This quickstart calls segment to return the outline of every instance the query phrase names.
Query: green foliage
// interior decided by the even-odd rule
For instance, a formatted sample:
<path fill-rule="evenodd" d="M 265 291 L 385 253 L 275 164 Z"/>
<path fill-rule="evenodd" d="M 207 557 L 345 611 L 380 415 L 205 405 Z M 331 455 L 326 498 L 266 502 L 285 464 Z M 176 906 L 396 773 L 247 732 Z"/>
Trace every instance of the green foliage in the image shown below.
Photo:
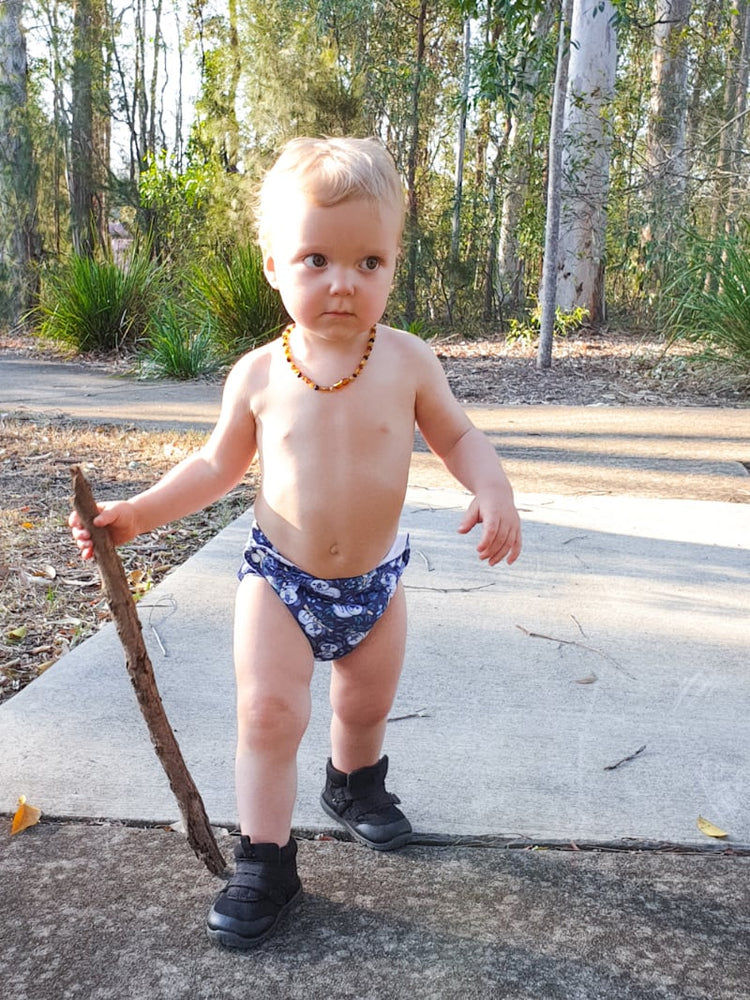
<path fill-rule="evenodd" d="M 750 254 L 747 243 L 749 232 L 736 237 L 723 237 L 713 241 L 697 240 L 694 249 L 697 260 L 667 288 L 665 295 L 673 300 L 677 295 L 677 302 L 666 320 L 667 331 L 670 336 L 704 344 L 704 357 L 725 363 L 745 373 L 750 373 Z"/>
<path fill-rule="evenodd" d="M 519 340 L 526 341 L 534 340 L 539 336 L 541 321 L 541 308 L 538 304 L 528 316 L 526 321 L 513 318 L 509 319 L 509 328 L 505 338 L 510 342 Z M 570 312 L 563 312 L 561 308 L 556 307 L 553 335 L 560 337 L 567 336 L 580 328 L 588 317 L 588 310 L 583 307 L 576 307 Z"/>
<path fill-rule="evenodd" d="M 121 350 L 133 347 L 143 335 L 151 306 L 156 297 L 161 273 L 160 267 L 151 258 L 146 246 L 136 248 L 127 264 L 122 268 L 110 260 L 101 261 L 74 254 L 58 271 L 48 271 L 44 277 L 40 302 L 35 314 L 39 317 L 37 331 L 41 336 L 70 345 L 79 352 Z"/>
<path fill-rule="evenodd" d="M 222 169 L 217 160 L 194 160 L 182 171 L 162 155 L 141 172 L 139 182 L 140 224 L 149 234 L 155 255 L 165 262 L 178 263 L 207 247 L 219 244 L 232 232 L 230 205 L 238 200 L 241 179 L 235 175 L 230 177 Z"/>
<path fill-rule="evenodd" d="M 160 303 L 150 320 L 147 332 L 147 345 L 141 355 L 139 369 L 142 378 L 171 378 L 181 380 L 193 379 L 216 374 L 224 365 L 224 359 L 217 348 L 210 321 L 206 320 L 195 331 L 196 319 L 171 300 Z"/>
<path fill-rule="evenodd" d="M 438 336 L 437 331 L 429 326 L 425 320 L 419 318 L 409 322 L 402 318 L 399 325 L 401 329 L 418 337 L 423 340 L 428 341 L 432 340 Z"/>
<path fill-rule="evenodd" d="M 202 310 L 207 314 L 218 345 L 227 356 L 235 357 L 271 339 L 277 334 L 285 321 L 286 314 L 278 294 L 268 283 L 263 272 L 261 252 L 257 246 L 249 244 L 231 249 L 227 257 L 209 259 L 203 266 L 194 268 L 191 281 L 196 310 Z"/>

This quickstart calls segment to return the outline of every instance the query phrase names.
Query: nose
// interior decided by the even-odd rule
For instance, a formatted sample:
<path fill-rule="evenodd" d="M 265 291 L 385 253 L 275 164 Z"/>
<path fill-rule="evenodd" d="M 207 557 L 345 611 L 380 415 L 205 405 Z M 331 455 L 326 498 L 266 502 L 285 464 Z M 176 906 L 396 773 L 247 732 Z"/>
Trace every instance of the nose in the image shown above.
<path fill-rule="evenodd" d="M 353 294 L 354 288 L 354 280 L 350 269 L 345 267 L 336 267 L 331 270 L 330 275 L 330 290 L 332 295 L 340 296 Z"/>

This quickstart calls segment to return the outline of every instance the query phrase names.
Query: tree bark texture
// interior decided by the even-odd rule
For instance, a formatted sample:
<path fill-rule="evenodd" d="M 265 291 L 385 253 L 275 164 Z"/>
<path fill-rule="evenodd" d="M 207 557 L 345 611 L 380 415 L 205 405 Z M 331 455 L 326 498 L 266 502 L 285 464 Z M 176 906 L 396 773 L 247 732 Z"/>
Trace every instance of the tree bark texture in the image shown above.
<path fill-rule="evenodd" d="M 143 639 L 141 626 L 122 564 L 107 531 L 93 524 L 98 508 L 88 483 L 79 466 L 73 466 L 71 470 L 73 480 L 74 506 L 94 543 L 94 551 L 118 634 L 126 654 L 126 666 L 153 744 L 177 800 L 191 848 L 213 874 L 222 875 L 226 866 L 211 829 L 200 794 L 189 772 L 163 707 L 156 683 L 151 662 Z"/>
<path fill-rule="evenodd" d="M 575 0 L 572 17 L 569 74 L 563 133 L 560 245 L 558 262 L 557 303 L 563 312 L 572 312 L 577 306 L 587 309 L 591 323 L 597 324 L 604 319 L 604 290 L 605 244 L 612 125 L 610 115 L 613 101 L 617 52 L 613 4 L 609 1 Z"/>

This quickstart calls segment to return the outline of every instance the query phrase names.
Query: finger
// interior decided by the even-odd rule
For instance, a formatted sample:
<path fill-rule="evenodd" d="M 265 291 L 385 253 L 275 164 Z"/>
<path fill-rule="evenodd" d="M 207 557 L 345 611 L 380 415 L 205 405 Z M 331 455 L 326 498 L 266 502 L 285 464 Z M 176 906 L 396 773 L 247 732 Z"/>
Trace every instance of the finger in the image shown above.
<path fill-rule="evenodd" d="M 488 522 L 484 522 L 484 529 L 477 547 L 477 551 L 481 559 L 491 559 L 502 545 L 504 538 L 502 531 L 502 526 L 498 523 Z"/>
<path fill-rule="evenodd" d="M 494 566 L 506 559 L 509 566 L 512 565 L 516 560 L 520 554 L 521 548 L 521 536 L 520 531 L 510 530 L 503 541 L 502 545 L 498 547 L 489 560 L 490 565 Z"/>

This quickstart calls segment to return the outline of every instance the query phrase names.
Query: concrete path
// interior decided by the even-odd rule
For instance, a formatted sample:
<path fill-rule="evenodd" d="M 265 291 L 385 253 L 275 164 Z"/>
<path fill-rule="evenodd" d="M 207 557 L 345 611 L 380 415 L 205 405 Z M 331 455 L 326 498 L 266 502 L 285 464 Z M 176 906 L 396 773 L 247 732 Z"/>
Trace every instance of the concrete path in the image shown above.
<path fill-rule="evenodd" d="M 303 843 L 300 866 L 308 897 L 299 917 L 257 957 L 223 956 L 202 941 L 203 914 L 216 888 L 180 839 L 153 827 L 177 816 L 132 695 L 114 630 L 106 627 L 0 708 L 0 809 L 10 814 L 20 793 L 44 810 L 48 822 L 10 841 L 0 835 L 0 979 L 14 997 L 247 997 L 598 998 L 747 1000 L 750 862 L 736 854 L 750 849 L 750 676 L 747 671 L 750 508 L 746 499 L 750 412 L 523 408 L 471 411 L 508 457 L 525 527 L 525 553 L 515 567 L 491 570 L 477 562 L 471 541 L 454 533 L 467 496 L 446 483 L 429 458 L 417 452 L 404 519 L 414 551 L 406 576 L 411 624 L 404 676 L 387 735 L 392 781 L 417 829 L 417 845 L 384 859 L 341 842 Z M 249 520 L 246 514 L 152 592 L 139 606 L 165 706 L 213 822 L 233 825 L 232 758 L 234 734 L 230 642 L 233 575 Z M 327 667 L 318 666 L 313 686 L 313 719 L 300 753 L 300 795 L 294 823 L 304 837 L 332 832 L 317 803 L 327 751 Z M 9 389 L 0 355 L 0 410 L 50 411 L 44 390 L 29 384 L 22 401 Z M 166 388 L 128 384 L 144 417 L 167 400 Z M 571 843 L 618 853 L 496 850 L 501 845 L 553 847 Z M 174 409 L 160 420 L 191 422 L 194 399 L 180 405 L 177 386 Z M 726 840 L 711 840 L 696 827 L 701 815 L 727 830 Z M 74 381 L 54 407 L 80 417 Z M 698 854 L 677 856 L 652 849 L 666 843 Z M 124 829 L 117 821 L 148 823 L 149 829 Z M 127 394 L 112 409 L 124 421 Z M 96 420 L 110 416 L 100 401 Z"/>

